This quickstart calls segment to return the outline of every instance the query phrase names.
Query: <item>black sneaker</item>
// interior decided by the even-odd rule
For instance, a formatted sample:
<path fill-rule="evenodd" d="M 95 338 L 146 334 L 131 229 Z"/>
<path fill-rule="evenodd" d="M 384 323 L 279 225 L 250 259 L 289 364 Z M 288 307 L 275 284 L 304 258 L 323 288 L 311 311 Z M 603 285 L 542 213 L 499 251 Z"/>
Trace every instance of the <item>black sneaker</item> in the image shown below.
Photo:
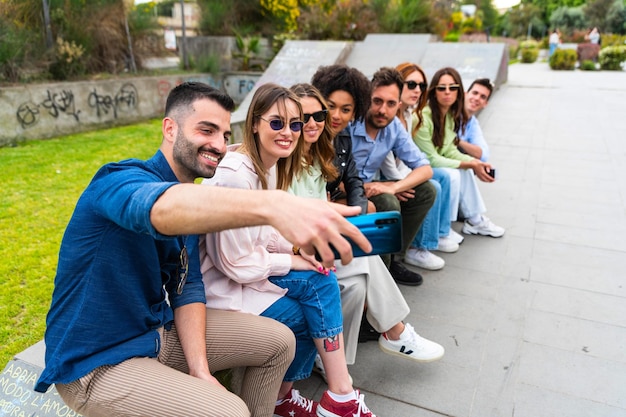
<path fill-rule="evenodd" d="M 360 343 L 364 343 L 370 341 L 377 341 L 381 335 L 371 326 L 364 313 L 361 324 L 358 341 Z"/>
<path fill-rule="evenodd" d="M 409 286 L 418 286 L 423 283 L 423 279 L 421 275 L 408 269 L 400 262 L 396 261 L 392 261 L 389 269 L 392 276 L 397 283 Z"/>

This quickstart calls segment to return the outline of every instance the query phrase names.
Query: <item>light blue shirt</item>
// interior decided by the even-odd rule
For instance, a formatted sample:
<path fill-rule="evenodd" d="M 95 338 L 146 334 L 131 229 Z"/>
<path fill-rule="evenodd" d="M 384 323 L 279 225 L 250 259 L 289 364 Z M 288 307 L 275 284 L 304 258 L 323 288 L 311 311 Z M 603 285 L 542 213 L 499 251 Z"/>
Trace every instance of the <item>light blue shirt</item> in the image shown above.
<path fill-rule="evenodd" d="M 364 121 L 354 122 L 348 127 L 352 140 L 352 153 L 357 169 L 359 175 L 364 182 L 372 182 L 377 172 L 380 168 L 389 152 L 393 151 L 394 155 L 412 170 L 421 166 L 430 165 L 429 161 L 424 153 L 420 151 L 399 119 L 396 116 L 393 121 L 387 126 L 379 130 L 374 141 L 367 135 Z"/>
<path fill-rule="evenodd" d="M 489 148 L 483 135 L 483 133 L 477 118 L 473 115 L 468 122 L 465 130 L 465 134 L 459 133 L 459 138 L 471 144 L 478 146 L 482 149 L 482 154 L 480 160 L 486 163 L 490 155 Z"/>

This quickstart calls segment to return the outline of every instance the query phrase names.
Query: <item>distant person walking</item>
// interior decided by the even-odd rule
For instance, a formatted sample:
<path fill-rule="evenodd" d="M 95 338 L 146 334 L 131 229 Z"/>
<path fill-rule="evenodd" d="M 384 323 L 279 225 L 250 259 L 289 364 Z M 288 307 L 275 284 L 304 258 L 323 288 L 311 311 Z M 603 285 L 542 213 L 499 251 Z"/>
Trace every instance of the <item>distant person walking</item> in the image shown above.
<path fill-rule="evenodd" d="M 549 57 L 547 58 L 550 58 L 558 47 L 561 42 L 561 38 L 559 30 L 555 28 L 549 38 Z"/>

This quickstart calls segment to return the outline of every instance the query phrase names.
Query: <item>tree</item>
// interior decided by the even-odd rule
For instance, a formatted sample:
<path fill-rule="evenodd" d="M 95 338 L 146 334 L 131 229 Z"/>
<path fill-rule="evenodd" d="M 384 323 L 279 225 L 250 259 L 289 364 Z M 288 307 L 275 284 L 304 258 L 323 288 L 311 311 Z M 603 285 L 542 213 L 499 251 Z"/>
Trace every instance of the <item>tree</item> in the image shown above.
<path fill-rule="evenodd" d="M 585 4 L 585 0 L 522 0 L 522 4 L 532 4 L 536 6 L 542 10 L 541 18 L 545 23 L 549 22 L 550 16 L 557 8 L 562 7 L 575 7 L 580 6 Z"/>
<path fill-rule="evenodd" d="M 626 5 L 619 0 L 616 0 L 613 5 L 608 11 L 606 19 L 608 31 L 619 34 L 626 34 Z"/>
<path fill-rule="evenodd" d="M 86 70 L 91 73 L 105 71 L 115 73 L 126 68 L 130 61 L 132 45 L 129 40 L 139 33 L 154 28 L 156 21 L 151 22 L 134 9 L 132 0 L 49 0 L 45 3 L 40 0 L 0 0 L 0 19 L 4 17 L 13 23 L 23 31 L 28 31 L 35 35 L 31 37 L 29 49 L 33 49 L 32 44 L 45 46 L 44 34 L 49 30 L 54 40 L 54 46 L 44 55 L 39 53 L 38 61 L 50 63 L 49 69 L 60 78 L 75 75 Z M 42 18 L 44 4 L 49 7 L 50 26 L 46 27 L 46 23 Z"/>
<path fill-rule="evenodd" d="M 529 28 L 533 37 L 542 37 L 546 30 L 546 26 L 541 17 L 542 15 L 542 9 L 535 5 L 527 3 L 523 3 L 514 7 L 507 13 L 508 17 L 508 26 L 509 36 L 514 37 L 527 36 Z"/>
<path fill-rule="evenodd" d="M 260 3 L 263 9 L 271 15 L 278 23 L 280 30 L 287 32 L 295 31 L 297 28 L 297 19 L 300 15 L 298 0 L 260 0 Z"/>
<path fill-rule="evenodd" d="M 596 27 L 602 32 L 626 33 L 626 12 L 623 0 L 592 0 L 584 7 L 584 12 L 590 26 Z"/>
<path fill-rule="evenodd" d="M 556 9 L 550 16 L 550 24 L 552 27 L 566 30 L 570 32 L 576 29 L 583 29 L 587 28 L 587 20 L 582 6 L 574 7 L 567 7 L 563 6 Z"/>
<path fill-rule="evenodd" d="M 380 17 L 381 31 L 388 33 L 424 33 L 428 32 L 431 26 L 431 3 L 426 0 L 394 0 L 392 1 L 373 1 L 372 4 L 375 7 L 376 15 Z"/>

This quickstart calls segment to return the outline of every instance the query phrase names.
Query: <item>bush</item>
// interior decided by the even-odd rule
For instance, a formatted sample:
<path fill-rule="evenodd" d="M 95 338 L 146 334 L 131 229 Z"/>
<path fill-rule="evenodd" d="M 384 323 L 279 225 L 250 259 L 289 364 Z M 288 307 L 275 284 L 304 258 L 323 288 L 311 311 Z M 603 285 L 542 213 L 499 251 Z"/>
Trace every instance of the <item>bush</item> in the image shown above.
<path fill-rule="evenodd" d="M 596 65 L 594 61 L 590 60 L 584 60 L 582 61 L 581 61 L 579 69 L 585 71 L 595 71 L 596 69 Z"/>
<path fill-rule="evenodd" d="M 556 70 L 574 70 L 577 59 L 577 54 L 575 50 L 571 49 L 557 49 L 550 58 L 549 63 L 551 69 Z"/>
<path fill-rule="evenodd" d="M 521 62 L 526 63 L 533 63 L 537 60 L 539 52 L 539 45 L 536 41 L 532 40 L 528 40 L 520 43 Z"/>
<path fill-rule="evenodd" d="M 331 39 L 336 40 L 363 40 L 370 33 L 380 33 L 378 16 L 374 8 L 375 4 L 358 0 L 344 0 L 329 9 L 325 6 L 325 2 L 317 2 L 303 10 L 298 21 L 299 30 L 298 34 L 302 39 L 319 40 Z"/>
<path fill-rule="evenodd" d="M 519 43 L 507 43 L 507 45 L 509 49 L 509 59 L 518 59 L 520 54 L 520 47 Z"/>
<path fill-rule="evenodd" d="M 458 42 L 459 40 L 459 36 L 460 36 L 458 32 L 450 32 L 446 34 L 443 39 L 444 42 Z"/>
<path fill-rule="evenodd" d="M 599 54 L 599 62 L 602 70 L 622 70 L 621 63 L 626 61 L 626 44 L 621 46 L 610 46 L 602 49 Z"/>
<path fill-rule="evenodd" d="M 588 43 L 582 43 L 577 46 L 577 55 L 580 62 L 588 60 L 591 60 L 595 61 L 598 57 L 600 50 L 600 45 L 596 44 Z"/>
<path fill-rule="evenodd" d="M 200 72 L 207 73 L 216 76 L 220 71 L 220 59 L 219 55 L 215 54 L 210 54 L 208 55 L 202 55 L 197 57 L 196 61 L 191 63 L 191 66 Z"/>
<path fill-rule="evenodd" d="M 85 48 L 82 46 L 77 44 L 73 41 L 69 42 L 64 40 L 60 37 L 58 37 L 56 42 L 55 51 L 55 60 L 50 66 L 49 71 L 53 78 L 59 80 L 65 80 L 85 73 L 85 66 L 83 60 L 83 56 L 85 52 Z"/>
<path fill-rule="evenodd" d="M 271 44 L 272 50 L 274 55 L 278 54 L 281 49 L 288 40 L 297 40 L 298 36 L 292 32 L 281 33 L 277 34 L 272 37 Z"/>
<path fill-rule="evenodd" d="M 8 21 L 0 20 L 0 76 L 10 82 L 16 82 L 20 81 L 23 67 L 28 58 L 29 53 L 33 46 L 38 44 L 33 33 L 25 29 L 16 26 Z"/>
<path fill-rule="evenodd" d="M 589 42 L 584 37 L 588 34 L 588 30 L 584 29 L 576 29 L 569 32 L 565 32 L 562 36 L 562 41 L 565 43 L 582 43 Z"/>
<path fill-rule="evenodd" d="M 200 27 L 203 35 L 221 36 L 231 33 L 233 27 L 237 27 L 239 31 L 245 34 L 252 33 L 259 33 L 267 35 L 273 32 L 272 19 L 264 16 L 264 12 L 259 1 L 243 0 L 197 0 L 196 2 L 202 11 L 200 17 Z"/>
<path fill-rule="evenodd" d="M 243 36 L 236 32 L 235 31 L 237 51 L 233 51 L 232 56 L 233 58 L 241 60 L 240 70 L 245 71 L 250 71 L 250 61 L 260 53 L 261 39 L 259 36 Z"/>
<path fill-rule="evenodd" d="M 625 45 L 626 43 L 626 35 L 610 34 L 601 34 L 601 47 L 604 48 L 608 46 L 618 46 Z"/>
<path fill-rule="evenodd" d="M 380 33 L 430 33 L 430 3 L 422 1 L 373 1 L 372 7 L 376 15 L 381 17 L 379 19 Z"/>
<path fill-rule="evenodd" d="M 354 40 L 361 41 L 370 33 L 380 33 L 379 15 L 374 8 L 375 4 L 358 0 L 344 0 L 329 9 L 325 6 L 325 2 L 316 2 L 303 11 L 298 20 L 298 36 L 303 39 L 320 40 L 330 39 L 341 40 Z"/>

